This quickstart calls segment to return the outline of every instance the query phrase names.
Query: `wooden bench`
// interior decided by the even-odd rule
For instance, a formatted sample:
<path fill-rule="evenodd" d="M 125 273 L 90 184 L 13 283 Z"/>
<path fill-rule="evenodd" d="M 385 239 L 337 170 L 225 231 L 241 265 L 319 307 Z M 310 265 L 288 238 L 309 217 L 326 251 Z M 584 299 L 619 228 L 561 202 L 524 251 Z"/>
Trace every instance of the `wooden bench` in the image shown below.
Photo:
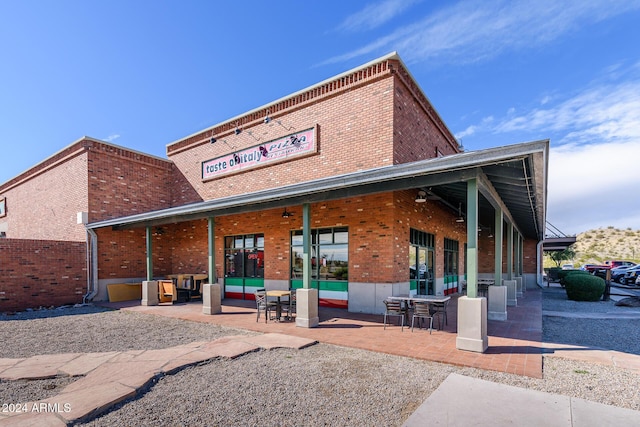
<path fill-rule="evenodd" d="M 116 302 L 136 300 L 142 300 L 142 283 L 116 283 L 114 284 L 108 284 L 107 287 L 109 302 Z"/>

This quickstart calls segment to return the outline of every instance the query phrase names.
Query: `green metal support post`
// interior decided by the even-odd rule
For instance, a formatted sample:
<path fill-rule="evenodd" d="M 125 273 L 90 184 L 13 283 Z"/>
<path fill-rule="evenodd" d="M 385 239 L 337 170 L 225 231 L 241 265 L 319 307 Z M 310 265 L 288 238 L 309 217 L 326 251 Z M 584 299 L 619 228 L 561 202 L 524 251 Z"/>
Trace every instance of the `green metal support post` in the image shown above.
<path fill-rule="evenodd" d="M 146 261 L 147 277 L 147 281 L 153 281 L 153 272 L 152 249 L 152 236 L 151 227 L 147 226 L 146 229 Z"/>
<path fill-rule="evenodd" d="M 467 181 L 467 267 L 467 294 L 469 298 L 477 298 L 478 263 L 478 237 L 477 233 L 478 225 L 478 185 L 476 179 L 471 179 Z"/>
<path fill-rule="evenodd" d="M 503 214 L 502 209 L 496 208 L 495 212 L 494 229 L 494 240 L 495 238 L 494 247 L 495 258 L 494 265 L 494 279 L 496 285 L 502 285 L 502 275 L 503 243 Z"/>
<path fill-rule="evenodd" d="M 310 204 L 304 202 L 303 207 L 303 289 L 311 289 L 311 261 L 310 257 L 311 247 L 311 238 L 310 225 L 311 221 L 310 216 Z"/>
<path fill-rule="evenodd" d="M 514 233 L 512 224 L 508 222 L 507 227 L 507 260 L 506 258 L 507 263 L 506 270 L 507 280 L 513 280 L 513 260 L 514 254 L 513 233 Z"/>
<path fill-rule="evenodd" d="M 214 239 L 215 235 L 214 222 L 214 217 L 208 217 L 208 283 L 215 284 L 217 279 L 215 276 L 215 254 Z"/>

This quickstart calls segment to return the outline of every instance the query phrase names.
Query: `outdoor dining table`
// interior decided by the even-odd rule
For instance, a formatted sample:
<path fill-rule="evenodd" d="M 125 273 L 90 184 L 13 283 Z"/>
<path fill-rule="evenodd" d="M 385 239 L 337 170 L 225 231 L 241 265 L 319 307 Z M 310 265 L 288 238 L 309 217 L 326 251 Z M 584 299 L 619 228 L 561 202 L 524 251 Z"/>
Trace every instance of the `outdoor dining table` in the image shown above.
<path fill-rule="evenodd" d="M 276 303 L 276 321 L 280 321 L 282 314 L 282 303 L 281 298 L 286 296 L 291 297 L 291 291 L 287 290 L 269 290 L 265 292 L 267 297 L 273 297 L 277 298 Z"/>
<path fill-rule="evenodd" d="M 393 301 L 402 301 L 405 305 L 405 318 L 408 324 L 409 318 L 409 310 L 412 302 L 431 303 L 436 303 L 449 301 L 451 298 L 450 296 L 440 295 L 417 295 L 405 295 L 391 296 L 386 299 Z"/>

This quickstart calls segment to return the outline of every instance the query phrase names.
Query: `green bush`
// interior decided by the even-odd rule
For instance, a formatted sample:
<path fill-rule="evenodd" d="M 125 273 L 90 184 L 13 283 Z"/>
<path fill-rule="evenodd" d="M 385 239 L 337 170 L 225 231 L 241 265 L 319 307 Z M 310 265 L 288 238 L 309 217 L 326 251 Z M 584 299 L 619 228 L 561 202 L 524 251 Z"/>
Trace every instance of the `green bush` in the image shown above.
<path fill-rule="evenodd" d="M 572 269 L 568 270 L 561 270 L 557 272 L 560 283 L 563 283 L 565 279 L 568 275 L 579 274 L 585 274 L 589 275 L 591 274 L 587 271 L 578 269 Z"/>
<path fill-rule="evenodd" d="M 564 283 L 568 299 L 576 301 L 597 301 L 601 299 L 605 289 L 605 282 L 602 278 L 588 274 L 567 274 L 564 279 Z"/>
<path fill-rule="evenodd" d="M 590 273 L 586 271 L 577 269 L 572 269 L 570 270 L 561 270 L 557 272 L 558 278 L 558 283 L 563 287 L 565 287 L 565 280 L 568 275 L 577 274 L 585 274 L 590 275 Z"/>

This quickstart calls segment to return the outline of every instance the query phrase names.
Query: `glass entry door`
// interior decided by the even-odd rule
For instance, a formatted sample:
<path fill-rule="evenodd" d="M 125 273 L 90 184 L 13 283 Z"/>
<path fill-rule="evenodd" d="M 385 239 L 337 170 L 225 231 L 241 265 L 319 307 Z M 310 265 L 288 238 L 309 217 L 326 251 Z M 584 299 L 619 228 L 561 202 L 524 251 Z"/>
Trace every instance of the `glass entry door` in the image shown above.
<path fill-rule="evenodd" d="M 410 294 L 431 295 L 435 294 L 434 279 L 435 252 L 434 243 L 434 236 L 431 234 L 412 229 L 409 248 L 409 262 Z"/>
<path fill-rule="evenodd" d="M 417 247 L 417 268 L 418 274 L 416 279 L 417 281 L 417 294 L 422 295 L 428 295 L 427 274 L 427 249 L 423 247 Z"/>

